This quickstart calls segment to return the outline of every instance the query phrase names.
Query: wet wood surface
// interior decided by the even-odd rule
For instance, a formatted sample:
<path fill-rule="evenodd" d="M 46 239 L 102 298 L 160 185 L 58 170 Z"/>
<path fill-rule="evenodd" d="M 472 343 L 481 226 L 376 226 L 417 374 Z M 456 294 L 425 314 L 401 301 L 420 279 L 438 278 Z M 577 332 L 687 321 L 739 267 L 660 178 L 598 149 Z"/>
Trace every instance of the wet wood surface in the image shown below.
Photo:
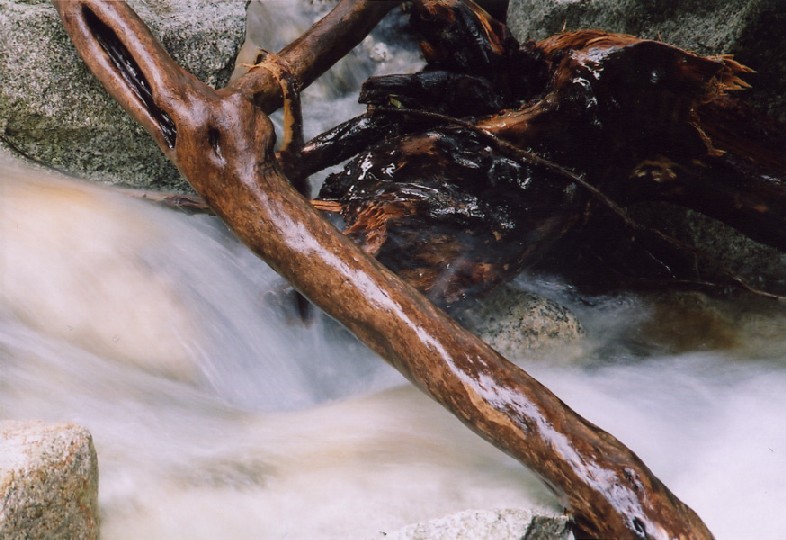
<path fill-rule="evenodd" d="M 711 534 L 698 516 L 671 493 L 633 452 L 611 435 L 579 416 L 545 387 L 462 328 L 409 285 L 336 230 L 291 185 L 274 155 L 274 130 L 266 114 L 281 102 L 279 82 L 274 75 L 281 65 L 260 66 L 226 89 L 214 91 L 174 64 L 137 16 L 123 3 L 95 0 L 54 0 L 65 27 L 80 54 L 105 87 L 151 135 L 203 198 L 243 241 L 306 296 L 340 322 L 470 428 L 538 473 L 561 497 L 571 511 L 581 533 L 600 538 L 712 538 Z M 381 16 L 380 2 L 344 1 L 316 27 L 268 62 L 285 62 L 283 67 L 303 85 L 360 40 Z M 410 144 L 421 148 L 438 143 L 427 134 L 413 137 Z M 450 7 L 454 2 L 423 2 L 423 9 Z M 554 198 L 565 199 L 564 189 L 556 188 Z"/>
<path fill-rule="evenodd" d="M 767 296 L 786 296 L 775 284 L 759 290 L 717 262 L 713 257 L 659 231 L 637 224 L 626 209 L 643 203 L 666 202 L 700 212 L 733 227 L 749 238 L 786 252 L 786 126 L 761 117 L 731 95 L 748 87 L 743 77 L 750 71 L 728 56 L 703 57 L 660 42 L 594 30 L 570 32 L 520 46 L 503 30 L 481 19 L 463 2 L 425 2 L 412 18 L 430 20 L 440 16 L 452 22 L 448 28 L 422 23 L 424 53 L 430 62 L 422 73 L 368 79 L 359 96 L 370 108 L 363 121 L 369 124 L 396 117 L 404 127 L 351 148 L 359 154 L 341 172 L 328 177 L 319 199 L 338 202 L 347 224 L 346 233 L 439 305 L 450 308 L 478 296 L 561 250 L 560 268 L 586 267 L 583 282 L 607 291 L 626 286 L 688 286 L 718 292 L 736 288 Z M 466 55 L 452 55 L 458 35 L 474 46 Z M 332 148 L 342 148 L 341 135 L 331 138 Z M 440 99 L 450 84 L 450 97 Z"/>

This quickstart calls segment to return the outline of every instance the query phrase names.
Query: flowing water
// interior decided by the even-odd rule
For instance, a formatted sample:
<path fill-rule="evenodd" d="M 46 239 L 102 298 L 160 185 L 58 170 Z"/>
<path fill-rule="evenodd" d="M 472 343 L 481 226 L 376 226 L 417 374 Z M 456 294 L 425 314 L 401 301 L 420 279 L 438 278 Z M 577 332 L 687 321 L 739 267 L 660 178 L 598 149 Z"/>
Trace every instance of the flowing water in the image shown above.
<path fill-rule="evenodd" d="M 558 501 L 528 471 L 477 438 L 324 316 L 305 327 L 290 311 L 291 299 L 285 283 L 234 239 L 216 218 L 184 215 L 131 198 L 115 190 L 5 165 L 0 175 L 0 418 L 79 422 L 91 429 L 99 456 L 102 533 L 105 539 L 383 538 L 382 533 L 412 522 L 463 510 L 537 506 L 557 511 Z M 780 504 L 786 500 L 786 320 L 782 304 L 745 301 L 714 303 L 692 294 L 671 302 L 634 297 L 582 299 L 558 282 L 522 277 L 516 284 L 570 304 L 588 329 L 582 355 L 572 358 L 515 359 L 573 407 L 632 447 L 668 486 L 703 517 L 719 538 L 782 538 L 786 523 Z M 332 82 L 313 91 L 306 117 L 328 125 L 351 113 L 350 99 Z M 360 80 L 377 67 L 359 59 L 360 66 L 343 67 Z M 284 13 L 289 24 L 305 26 L 312 12 Z"/>

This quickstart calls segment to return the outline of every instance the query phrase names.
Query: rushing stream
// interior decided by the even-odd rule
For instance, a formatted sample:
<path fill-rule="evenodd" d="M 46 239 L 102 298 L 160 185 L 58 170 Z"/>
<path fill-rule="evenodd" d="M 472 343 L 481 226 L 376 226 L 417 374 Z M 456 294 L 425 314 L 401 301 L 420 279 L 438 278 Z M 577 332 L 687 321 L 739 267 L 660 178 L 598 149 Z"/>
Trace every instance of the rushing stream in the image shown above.
<path fill-rule="evenodd" d="M 291 296 L 283 280 L 230 236 L 218 219 L 200 215 L 189 216 L 137 200 L 116 190 L 4 165 L 0 169 L 0 419 L 37 419 L 78 422 L 92 430 L 99 458 L 103 539 L 382 538 L 383 531 L 462 510 L 537 506 L 558 511 L 557 499 L 520 465 L 483 442 L 324 316 L 305 326 L 290 312 Z M 588 329 L 582 355 L 572 358 L 515 359 L 575 409 L 628 444 L 673 491 L 700 514 L 719 539 L 782 539 L 786 518 L 781 507 L 786 498 L 786 311 L 775 302 L 712 303 L 688 294 L 679 302 L 656 302 L 635 297 L 579 299 L 563 284 L 521 277 L 516 284 L 570 305 Z M 347 92 L 336 91 L 336 74 L 329 87 L 317 86 L 309 96 L 312 133 L 357 112 Z M 368 62 L 369 49 L 379 59 L 401 57 L 393 47 L 366 42 L 355 67 L 344 65 L 352 86 L 377 68 L 401 72 L 402 66 Z M 314 14 L 294 11 L 277 3 L 281 41 L 288 41 Z M 254 15 L 257 32 L 264 32 L 264 19 Z"/>

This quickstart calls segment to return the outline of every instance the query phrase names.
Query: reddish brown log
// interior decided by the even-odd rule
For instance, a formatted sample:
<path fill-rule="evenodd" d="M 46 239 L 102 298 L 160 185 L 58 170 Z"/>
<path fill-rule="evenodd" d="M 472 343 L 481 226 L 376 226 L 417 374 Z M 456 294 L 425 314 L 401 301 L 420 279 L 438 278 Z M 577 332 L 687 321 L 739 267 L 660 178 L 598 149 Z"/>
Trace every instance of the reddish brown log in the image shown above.
<path fill-rule="evenodd" d="M 273 156 L 274 131 L 271 122 L 255 103 L 275 103 L 278 86 L 266 69 L 256 69 L 230 88 L 215 92 L 176 66 L 125 3 L 96 0 L 55 0 L 56 6 L 78 51 L 107 89 L 144 126 L 197 190 L 244 242 L 315 303 L 346 326 L 429 395 L 449 409 L 469 427 L 537 472 L 564 498 L 582 529 L 599 538 L 712 538 L 696 514 L 676 498 L 629 449 L 612 436 L 578 416 L 547 389 L 448 318 L 423 297 L 367 255 L 320 217 L 288 183 Z M 324 62 L 323 51 L 341 35 L 359 39 L 360 31 L 335 17 L 291 46 L 308 49 L 299 62 L 286 58 L 292 73 L 308 74 Z M 335 9 L 340 13 L 354 13 L 362 22 L 368 2 L 343 2 Z"/>

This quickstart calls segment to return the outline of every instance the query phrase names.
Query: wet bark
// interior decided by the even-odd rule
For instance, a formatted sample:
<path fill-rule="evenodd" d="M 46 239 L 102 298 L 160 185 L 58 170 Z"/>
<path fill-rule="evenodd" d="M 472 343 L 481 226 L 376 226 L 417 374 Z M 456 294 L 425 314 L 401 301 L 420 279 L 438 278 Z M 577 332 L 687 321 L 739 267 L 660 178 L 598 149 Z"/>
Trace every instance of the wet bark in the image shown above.
<path fill-rule="evenodd" d="M 343 324 L 429 395 L 450 410 L 469 427 L 538 473 L 565 501 L 583 531 L 595 537 L 634 538 L 708 538 L 712 536 L 697 515 L 673 495 L 632 451 L 619 441 L 575 413 L 546 388 L 463 329 L 401 279 L 366 254 L 322 218 L 294 188 L 283 173 L 273 151 L 275 133 L 266 114 L 281 102 L 279 74 L 284 70 L 304 85 L 363 36 L 384 11 L 380 2 L 342 2 L 306 35 L 223 90 L 213 91 L 176 65 L 125 3 L 95 0 L 55 0 L 56 6 L 77 49 L 104 86 L 151 135 L 197 191 L 240 238 L 307 297 Z"/>
<path fill-rule="evenodd" d="M 371 78 L 361 91 L 361 101 L 368 103 L 370 119 L 396 115 L 404 126 L 413 126 L 412 119 L 431 122 L 419 132 L 389 136 L 386 141 L 370 145 L 340 173 L 328 178 L 319 198 L 338 202 L 347 224 L 346 233 L 439 305 L 450 309 L 489 290 L 558 251 L 560 268 L 582 268 L 583 284 L 611 291 L 623 286 L 681 285 L 714 290 L 743 289 L 767 296 L 783 296 L 786 291 L 756 289 L 715 261 L 713 257 L 651 228 L 641 226 L 630 217 L 626 208 L 644 202 L 664 201 L 690 208 L 726 223 L 751 238 L 786 252 L 786 127 L 760 117 L 729 95 L 748 86 L 742 78 L 749 70 L 726 56 L 702 57 L 662 43 L 598 31 L 581 31 L 563 34 L 521 47 L 506 33 L 461 2 L 432 2 L 412 15 L 417 20 L 439 15 L 452 23 L 449 32 L 441 26 L 423 25 L 425 54 L 432 61 L 421 74 Z M 473 44 L 466 55 L 451 54 L 460 38 Z M 450 85 L 449 98 L 440 97 Z"/>
<path fill-rule="evenodd" d="M 468 129 L 443 127 L 386 141 L 361 154 L 339 174 L 332 176 L 320 193 L 321 200 L 338 200 L 347 226 L 344 232 L 370 254 L 422 292 L 441 308 L 457 309 L 532 265 L 581 218 L 588 199 L 587 194 L 577 190 L 570 180 L 537 164 L 521 162 L 494 150 L 483 136 Z"/>

